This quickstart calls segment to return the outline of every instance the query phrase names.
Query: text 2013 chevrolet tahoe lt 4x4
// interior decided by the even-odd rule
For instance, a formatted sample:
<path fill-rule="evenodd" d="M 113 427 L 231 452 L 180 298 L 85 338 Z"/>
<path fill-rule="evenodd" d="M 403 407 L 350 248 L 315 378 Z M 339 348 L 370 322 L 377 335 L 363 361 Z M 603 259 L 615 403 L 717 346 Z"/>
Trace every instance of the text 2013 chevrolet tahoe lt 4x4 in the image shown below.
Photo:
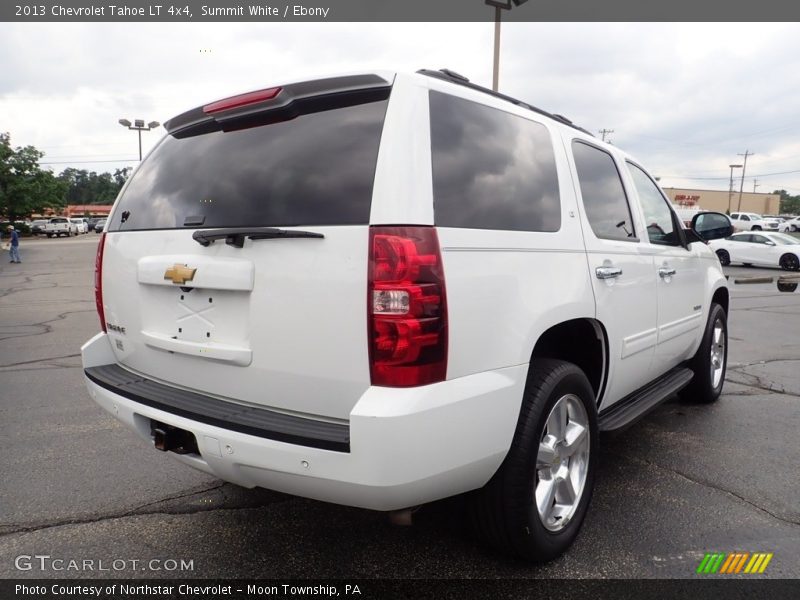
<path fill-rule="evenodd" d="M 622 428 L 678 390 L 699 402 L 712 402 L 720 395 L 726 368 L 728 290 L 718 259 L 702 240 L 731 234 L 725 215 L 701 213 L 685 231 L 657 184 L 635 159 L 559 117 L 483 89 L 448 71 L 422 71 L 415 74 L 365 74 L 294 83 L 224 99 L 184 113 L 165 124 L 168 132 L 121 191 L 98 247 L 95 296 L 103 330 L 82 348 L 87 387 L 95 401 L 160 450 L 171 451 L 184 463 L 245 487 L 260 486 L 316 499 L 379 510 L 398 510 L 468 491 L 479 532 L 495 547 L 537 561 L 563 553 L 578 533 L 594 484 L 600 431 Z"/>

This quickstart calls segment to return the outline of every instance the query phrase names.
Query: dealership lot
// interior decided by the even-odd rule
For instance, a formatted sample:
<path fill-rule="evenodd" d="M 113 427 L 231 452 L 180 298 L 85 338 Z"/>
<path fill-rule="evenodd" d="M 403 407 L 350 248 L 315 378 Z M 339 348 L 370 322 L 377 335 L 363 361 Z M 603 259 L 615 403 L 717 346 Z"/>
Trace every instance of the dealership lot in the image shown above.
<path fill-rule="evenodd" d="M 148 447 L 90 400 L 83 385 L 79 346 L 99 329 L 92 291 L 94 253 L 98 236 L 90 234 L 70 239 L 21 241 L 22 264 L 0 263 L 0 421 L 4 426 L 0 445 L 0 577 L 52 577 L 75 576 L 140 577 L 690 577 L 706 552 L 774 552 L 766 577 L 800 577 L 800 446 L 797 442 L 800 417 L 800 291 L 780 293 L 774 284 L 732 285 L 729 370 L 723 398 L 712 407 L 669 402 L 627 432 L 604 439 L 597 488 L 584 528 L 571 552 L 544 566 L 526 565 L 494 555 L 473 541 L 459 498 L 423 507 L 411 528 L 392 527 L 383 514 L 335 506 L 261 490 L 240 489 L 183 466 Z M 88 571 L 18 570 L 14 557 L 37 554 L 77 561 L 94 561 Z M 736 277 L 781 275 L 779 270 L 728 267 L 732 282 Z M 113 560 L 125 560 L 125 570 L 97 570 L 102 560 L 107 568 Z M 191 561 L 192 568 L 172 570 L 170 561 Z"/>

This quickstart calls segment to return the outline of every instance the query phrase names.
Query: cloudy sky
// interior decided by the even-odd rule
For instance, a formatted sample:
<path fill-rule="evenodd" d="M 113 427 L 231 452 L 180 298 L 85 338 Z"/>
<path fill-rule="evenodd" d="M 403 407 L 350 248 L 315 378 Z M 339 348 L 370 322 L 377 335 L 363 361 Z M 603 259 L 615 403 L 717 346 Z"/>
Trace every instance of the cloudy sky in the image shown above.
<path fill-rule="evenodd" d="M 215 99 L 304 77 L 372 69 L 409 70 L 448 67 L 483 85 L 491 86 L 493 23 L 436 24 L 384 24 L 368 23 L 268 24 L 188 23 L 0 24 L 0 131 L 9 131 L 14 145 L 33 145 L 47 153 L 43 161 L 57 173 L 67 166 L 102 171 L 137 164 L 137 135 L 116 124 L 119 118 L 165 121 L 176 114 Z M 800 24 L 560 24 L 516 23 L 503 25 L 500 87 L 503 92 L 569 118 L 589 130 L 612 129 L 611 142 L 634 154 L 665 186 L 728 189 L 729 165 L 742 161 L 737 153 L 756 152 L 748 161 L 745 189 L 752 191 L 754 177 L 761 192 L 782 188 L 800 194 Z M 164 132 L 160 129 L 143 135 L 145 153 Z"/>

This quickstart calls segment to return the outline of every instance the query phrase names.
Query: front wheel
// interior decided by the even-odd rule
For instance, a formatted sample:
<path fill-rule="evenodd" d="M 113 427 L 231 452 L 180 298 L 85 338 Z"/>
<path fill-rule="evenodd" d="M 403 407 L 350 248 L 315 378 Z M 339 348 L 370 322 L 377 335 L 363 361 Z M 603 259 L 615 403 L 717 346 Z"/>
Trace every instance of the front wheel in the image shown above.
<path fill-rule="evenodd" d="M 725 250 L 717 250 L 716 253 L 722 266 L 726 266 L 730 265 L 730 257 L 729 253 Z"/>
<path fill-rule="evenodd" d="M 753 226 L 752 229 L 752 231 L 761 231 L 762 229 L 762 227 L 760 226 Z"/>
<path fill-rule="evenodd" d="M 711 403 L 716 401 L 720 396 L 724 382 L 727 363 L 727 317 L 725 311 L 720 304 L 712 303 L 709 316 L 700 346 L 689 365 L 694 373 L 692 381 L 680 394 L 682 398 L 699 403 Z"/>
<path fill-rule="evenodd" d="M 539 359 L 532 361 L 513 442 L 504 462 L 486 486 L 473 494 L 471 512 L 476 530 L 482 538 L 499 551 L 533 561 L 551 560 L 564 552 L 574 541 L 584 520 L 593 489 L 597 458 L 598 440 L 597 414 L 594 393 L 583 371 L 572 363 L 550 359 Z"/>
<path fill-rule="evenodd" d="M 796 271 L 800 270 L 800 260 L 796 254 L 787 253 L 780 258 L 779 264 L 782 269 L 789 271 Z"/>

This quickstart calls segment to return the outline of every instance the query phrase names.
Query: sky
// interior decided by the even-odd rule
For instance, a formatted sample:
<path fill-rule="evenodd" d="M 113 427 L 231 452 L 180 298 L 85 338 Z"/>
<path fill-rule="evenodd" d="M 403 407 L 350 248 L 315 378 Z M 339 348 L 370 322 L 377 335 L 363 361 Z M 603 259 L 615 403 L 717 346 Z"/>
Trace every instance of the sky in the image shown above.
<path fill-rule="evenodd" d="M 41 163 L 57 173 L 69 166 L 100 172 L 138 164 L 138 135 L 117 124 L 120 118 L 163 122 L 181 112 L 214 100 L 307 77 L 383 69 L 413 72 L 421 68 L 450 68 L 490 88 L 494 23 L 176 23 L 0 23 L 0 131 L 10 132 L 12 145 L 33 145 L 46 153 Z M 500 91 L 552 112 L 562 114 L 600 137 L 600 129 L 614 130 L 606 138 L 633 155 L 666 187 L 729 189 L 730 164 L 741 163 L 740 153 L 749 152 L 744 190 L 766 192 L 781 188 L 800 195 L 800 24 L 505 23 L 501 35 Z M 143 149 L 146 153 L 165 132 L 162 128 L 143 133 Z"/>

